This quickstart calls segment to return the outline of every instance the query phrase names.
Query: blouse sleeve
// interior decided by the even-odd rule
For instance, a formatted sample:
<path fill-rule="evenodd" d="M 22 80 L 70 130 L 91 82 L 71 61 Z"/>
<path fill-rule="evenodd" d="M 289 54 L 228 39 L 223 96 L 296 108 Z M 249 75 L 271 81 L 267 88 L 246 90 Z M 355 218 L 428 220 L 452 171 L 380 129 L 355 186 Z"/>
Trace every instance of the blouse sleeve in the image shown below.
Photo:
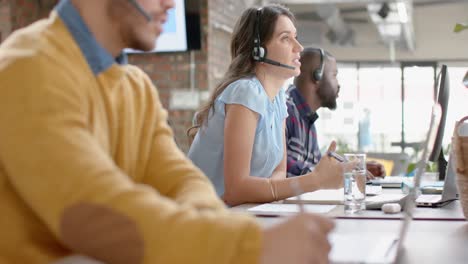
<path fill-rule="evenodd" d="M 265 92 L 262 87 L 253 80 L 245 79 L 241 79 L 230 84 L 225 90 L 217 99 L 224 104 L 236 104 L 241 105 L 259 114 L 261 119 L 265 114 L 265 105 L 267 101 Z"/>

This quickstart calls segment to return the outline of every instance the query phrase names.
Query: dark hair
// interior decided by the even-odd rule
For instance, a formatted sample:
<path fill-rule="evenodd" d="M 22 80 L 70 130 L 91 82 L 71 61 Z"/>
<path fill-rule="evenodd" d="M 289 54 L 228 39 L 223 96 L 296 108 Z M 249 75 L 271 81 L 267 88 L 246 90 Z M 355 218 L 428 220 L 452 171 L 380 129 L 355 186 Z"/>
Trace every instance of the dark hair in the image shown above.
<path fill-rule="evenodd" d="M 225 89 L 228 85 L 235 81 L 255 74 L 255 62 L 252 56 L 254 45 L 256 16 L 258 7 L 251 7 L 244 11 L 235 26 L 231 40 L 231 62 L 227 71 L 222 79 L 213 92 L 208 102 L 203 106 L 199 110 L 196 117 L 196 128 L 207 123 L 210 109 L 214 109 L 214 103 L 216 99 Z M 265 44 L 272 39 L 274 33 L 276 22 L 281 15 L 288 17 L 291 21 L 295 22 L 294 15 L 286 7 L 276 4 L 263 6 L 261 13 L 259 31 L 261 42 L 261 46 L 265 47 Z M 190 133 L 191 128 L 188 133 Z"/>
<path fill-rule="evenodd" d="M 312 75 L 313 71 L 320 67 L 320 48 L 312 47 L 307 47 L 302 51 L 300 60 L 301 64 L 301 74 L 294 79 L 294 85 L 299 88 L 303 86 L 307 81 L 313 80 Z M 324 66 L 329 59 L 334 58 L 332 54 L 324 50 L 324 55 L 323 62 Z"/>

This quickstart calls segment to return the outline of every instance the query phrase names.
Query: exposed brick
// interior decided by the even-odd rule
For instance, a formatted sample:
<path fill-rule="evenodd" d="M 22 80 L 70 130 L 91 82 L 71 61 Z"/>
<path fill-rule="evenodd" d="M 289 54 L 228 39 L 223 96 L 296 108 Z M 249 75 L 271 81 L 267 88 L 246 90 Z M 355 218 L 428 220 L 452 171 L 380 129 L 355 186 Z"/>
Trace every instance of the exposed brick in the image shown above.
<path fill-rule="evenodd" d="M 1 0 L 0 3 L 0 42 L 2 42 L 4 38 L 10 34 L 11 32 L 11 7 L 10 3 L 5 0 Z"/>

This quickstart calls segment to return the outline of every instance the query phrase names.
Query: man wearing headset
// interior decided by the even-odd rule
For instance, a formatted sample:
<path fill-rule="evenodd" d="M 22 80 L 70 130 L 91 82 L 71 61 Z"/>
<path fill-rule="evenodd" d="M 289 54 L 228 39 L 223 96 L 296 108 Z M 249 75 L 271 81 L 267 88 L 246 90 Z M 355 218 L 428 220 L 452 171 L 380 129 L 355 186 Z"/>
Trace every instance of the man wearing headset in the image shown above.
<path fill-rule="evenodd" d="M 50 263 L 76 253 L 107 263 L 276 263 L 325 263 L 330 249 L 326 236 L 334 224 L 324 218 L 308 214 L 301 214 L 278 225 L 262 229 L 253 218 L 229 212 L 217 197 L 211 184 L 203 173 L 190 162 L 174 143 L 171 129 L 167 126 L 167 113 L 162 107 L 156 90 L 151 81 L 140 69 L 126 64 L 122 50 L 127 47 L 147 51 L 152 50 L 167 18 L 167 10 L 174 7 L 174 0 L 62 0 L 48 17 L 12 34 L 0 47 L 0 235 L 0 263 Z M 81 259 L 79 263 L 91 263 Z"/>
<path fill-rule="evenodd" d="M 289 177 L 302 175 L 311 172 L 321 158 L 321 155 L 317 140 L 317 132 L 314 122 L 318 119 L 317 111 L 319 108 L 324 107 L 334 110 L 337 106 L 336 100 L 338 96 L 340 88 L 337 78 L 338 73 L 336 60 L 330 53 L 318 48 L 309 47 L 304 49 L 301 55 L 301 74 L 295 78 L 294 85 L 290 86 L 287 92 L 288 96 L 287 102 L 288 112 L 288 116 L 286 121 L 287 161 L 287 169 Z M 373 162 L 367 162 L 367 169 L 371 172 L 373 176 L 385 176 L 385 172 L 384 168 L 381 164 Z"/>

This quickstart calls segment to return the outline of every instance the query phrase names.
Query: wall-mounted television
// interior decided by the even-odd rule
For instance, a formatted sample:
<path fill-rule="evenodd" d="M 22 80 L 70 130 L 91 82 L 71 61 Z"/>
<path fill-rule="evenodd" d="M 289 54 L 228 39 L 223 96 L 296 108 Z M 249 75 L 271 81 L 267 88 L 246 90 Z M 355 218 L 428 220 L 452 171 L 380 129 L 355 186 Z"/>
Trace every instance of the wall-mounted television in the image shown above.
<path fill-rule="evenodd" d="M 152 52 L 182 52 L 193 49 L 197 50 L 201 48 L 200 25 L 200 19 L 199 10 L 193 10 L 193 5 L 190 5 L 190 9 L 186 11 L 186 2 L 194 0 L 175 0 L 175 8 L 168 10 L 168 18 L 166 22 L 163 26 L 163 31 L 156 42 L 156 48 Z M 139 53 L 140 51 L 130 49 L 126 49 L 125 52 L 130 53 Z"/>
<path fill-rule="evenodd" d="M 156 49 L 152 52 L 162 52 L 187 51 L 187 39 L 186 28 L 185 9 L 185 5 L 184 0 L 175 0 L 175 8 L 169 10 L 167 22 L 163 25 L 163 32 L 157 40 L 156 45 Z"/>

